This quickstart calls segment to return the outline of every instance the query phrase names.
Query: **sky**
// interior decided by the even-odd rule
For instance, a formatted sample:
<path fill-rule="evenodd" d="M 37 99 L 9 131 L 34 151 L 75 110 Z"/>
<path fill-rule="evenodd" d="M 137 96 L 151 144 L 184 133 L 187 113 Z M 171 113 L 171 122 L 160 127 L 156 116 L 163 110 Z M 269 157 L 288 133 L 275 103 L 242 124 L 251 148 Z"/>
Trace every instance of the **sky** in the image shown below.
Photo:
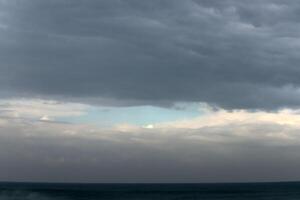
<path fill-rule="evenodd" d="M 296 0 L 153 0 L 149 1 L 133 0 L 0 0 L 0 181 L 123 183 L 228 182 L 277 181 L 289 181 L 300 180 L 300 67 L 300 2 Z"/>

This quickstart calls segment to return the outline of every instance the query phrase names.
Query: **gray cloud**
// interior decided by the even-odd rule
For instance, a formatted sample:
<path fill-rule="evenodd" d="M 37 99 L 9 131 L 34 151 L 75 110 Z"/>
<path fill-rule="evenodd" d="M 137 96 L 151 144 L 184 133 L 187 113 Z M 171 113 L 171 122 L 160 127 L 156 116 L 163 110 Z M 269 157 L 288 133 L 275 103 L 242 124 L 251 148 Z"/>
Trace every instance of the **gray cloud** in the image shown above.
<path fill-rule="evenodd" d="M 300 4 L 296 1 L 259 0 L 253 1 L 228 0 L 222 1 L 195 0 L 179 1 L 155 0 L 150 2 L 131 0 L 119 1 L 115 0 L 105 1 L 77 1 L 61 0 L 45 1 L 31 0 L 27 1 L 13 0 L 2 0 L 0 4 L 0 88 L 3 96 L 13 95 L 26 96 L 46 96 L 79 99 L 86 101 L 93 99 L 111 99 L 113 103 L 118 100 L 130 104 L 155 104 L 164 105 L 182 101 L 189 102 L 195 101 L 206 102 L 227 108 L 251 108 L 274 109 L 274 108 L 299 106 L 299 80 L 300 72 L 297 66 L 299 62 L 299 16 Z"/>
<path fill-rule="evenodd" d="M 299 159 L 299 126 L 281 125 L 274 123 L 254 123 L 250 124 L 238 123 L 228 125 L 205 127 L 197 129 L 144 129 L 123 131 L 117 130 L 101 130 L 88 126 L 54 123 L 35 122 L 18 119 L 0 119 L 0 156 L 1 164 L 0 179 L 11 181 L 28 181 L 99 182 L 205 182 L 228 181 L 269 181 L 296 180 L 300 178 L 298 172 L 300 164 Z"/>

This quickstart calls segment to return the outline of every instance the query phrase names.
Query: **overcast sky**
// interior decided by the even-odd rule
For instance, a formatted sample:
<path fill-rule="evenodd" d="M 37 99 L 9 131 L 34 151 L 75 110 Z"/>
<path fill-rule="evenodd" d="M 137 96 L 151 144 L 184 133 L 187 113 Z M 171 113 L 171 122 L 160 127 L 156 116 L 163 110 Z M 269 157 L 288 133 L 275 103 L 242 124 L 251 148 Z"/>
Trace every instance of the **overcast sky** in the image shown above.
<path fill-rule="evenodd" d="M 296 0 L 155 0 L 147 1 L 129 0 L 0 0 L 0 181 L 108 182 L 184 182 L 263 181 L 299 180 L 300 121 L 300 2 Z"/>

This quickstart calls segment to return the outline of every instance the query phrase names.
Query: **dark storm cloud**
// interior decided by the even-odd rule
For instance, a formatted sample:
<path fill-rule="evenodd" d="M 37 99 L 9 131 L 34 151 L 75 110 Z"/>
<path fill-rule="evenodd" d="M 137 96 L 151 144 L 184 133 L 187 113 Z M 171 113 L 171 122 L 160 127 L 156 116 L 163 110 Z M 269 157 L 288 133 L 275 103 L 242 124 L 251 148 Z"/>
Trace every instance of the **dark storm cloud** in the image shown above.
<path fill-rule="evenodd" d="M 1 0 L 0 5 L 0 88 L 4 97 L 10 94 L 43 96 L 84 99 L 108 99 L 139 104 L 168 104 L 180 101 L 197 101 L 206 102 L 228 108 L 257 108 L 270 109 L 288 106 L 299 106 L 300 94 L 298 89 L 300 82 L 299 58 L 300 42 L 299 37 L 300 33 L 299 18 L 300 5 L 298 1 L 256 0 L 252 1 L 228 0 L 221 1 L 215 0 L 185 0 L 165 0 L 144 1 L 132 0 L 86 1 L 56 0 L 50 1 L 30 0 L 26 1 L 16 0 Z"/>

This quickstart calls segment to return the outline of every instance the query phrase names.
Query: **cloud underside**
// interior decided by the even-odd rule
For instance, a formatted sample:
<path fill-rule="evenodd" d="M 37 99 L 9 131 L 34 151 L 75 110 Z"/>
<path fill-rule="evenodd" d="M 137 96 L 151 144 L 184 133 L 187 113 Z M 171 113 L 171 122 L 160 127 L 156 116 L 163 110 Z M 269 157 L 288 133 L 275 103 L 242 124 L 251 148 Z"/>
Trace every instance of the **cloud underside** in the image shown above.
<path fill-rule="evenodd" d="M 270 109 L 299 106 L 300 99 L 299 88 L 300 71 L 298 67 L 300 47 L 299 38 L 299 14 L 300 6 L 297 1 L 258 0 L 250 1 L 228 0 L 221 1 L 193 0 L 179 1 L 164 1 L 158 0 L 143 2 L 135 0 L 85 1 L 74 1 L 60 0 L 46 1 L 32 0 L 28 1 L 14 0 L 9 1 L 1 0 L 0 5 L 0 89 L 2 97 L 15 96 L 33 96 L 66 99 L 75 99 L 83 102 L 119 105 L 138 105 L 142 104 L 169 105 L 178 102 L 204 102 L 226 108 L 249 108 Z"/>
<path fill-rule="evenodd" d="M 87 125 L 56 123 L 52 121 L 36 121 L 19 118 L 1 117 L 0 122 L 0 153 L 1 167 L 0 180 L 29 181 L 98 182 L 206 182 L 229 181 L 262 181 L 295 180 L 300 178 L 298 171 L 300 166 L 299 156 L 300 146 L 300 135 L 299 116 L 291 111 L 284 111 L 275 114 L 261 113 L 249 113 L 245 111 L 233 112 L 219 111 L 195 119 L 158 124 L 141 127 L 125 124 L 105 129 Z"/>

